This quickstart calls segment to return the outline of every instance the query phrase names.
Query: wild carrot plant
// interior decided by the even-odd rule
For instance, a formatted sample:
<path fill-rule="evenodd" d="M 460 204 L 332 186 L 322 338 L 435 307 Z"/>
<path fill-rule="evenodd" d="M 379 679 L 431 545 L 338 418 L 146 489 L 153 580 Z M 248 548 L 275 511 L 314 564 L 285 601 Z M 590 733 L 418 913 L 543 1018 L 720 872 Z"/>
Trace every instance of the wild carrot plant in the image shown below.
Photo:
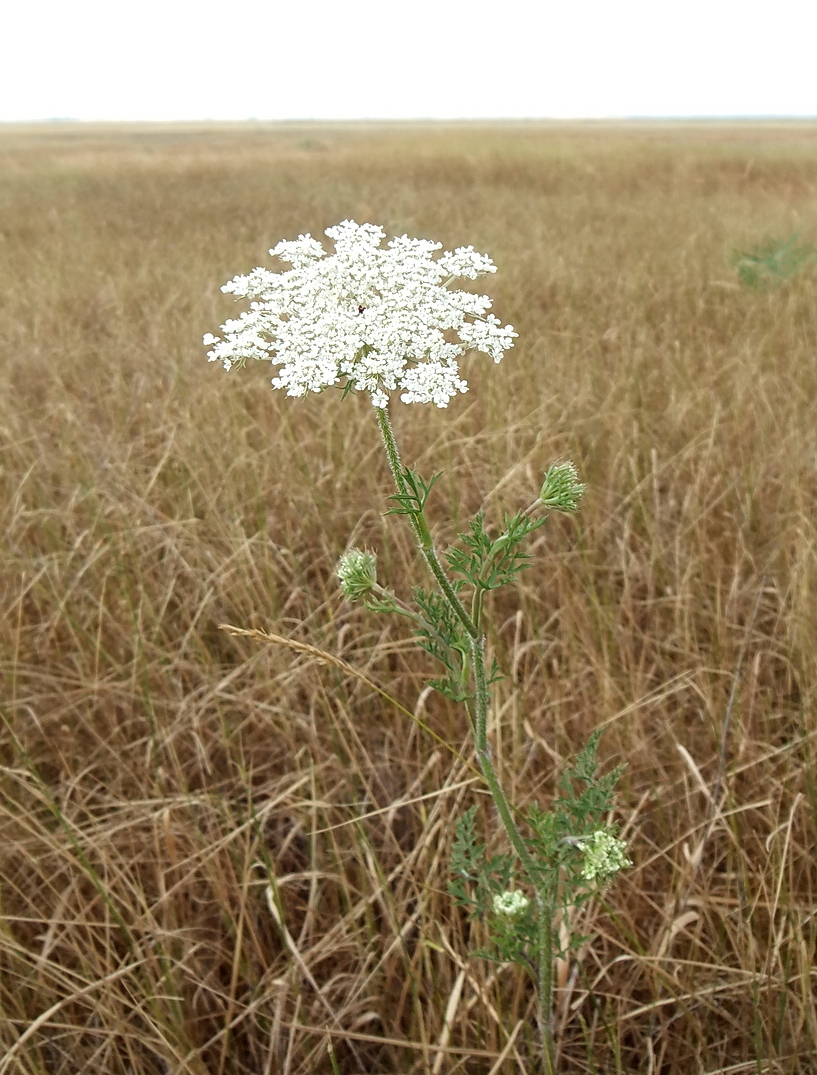
<path fill-rule="evenodd" d="M 403 462 L 388 414 L 395 393 L 404 404 L 432 403 L 441 408 L 467 388 L 457 360 L 468 351 L 479 351 L 499 362 L 517 334 L 490 313 L 490 298 L 447 286 L 457 278 L 473 279 L 497 271 L 491 259 L 468 246 L 436 256 L 442 244 L 401 236 L 382 246 L 384 232 L 378 226 L 345 221 L 325 233 L 336 243 L 333 255 L 308 234 L 278 244 L 270 253 L 293 267 L 284 273 L 258 268 L 227 283 L 222 290 L 250 300 L 250 309 L 222 326 L 223 337 L 206 334 L 209 357 L 229 370 L 250 358 L 267 360 L 279 367 L 271 385 L 297 397 L 334 387 L 369 394 L 395 487 L 387 514 L 405 515 L 431 579 L 404 599 L 378 581 L 376 553 L 351 547 L 341 558 L 336 569 L 343 595 L 377 613 L 406 619 L 419 646 L 439 663 L 440 673 L 429 685 L 462 707 L 471 725 L 476 759 L 507 839 L 505 851 L 492 855 L 478 838 L 474 805 L 458 821 L 450 868 L 450 896 L 471 916 L 487 922 L 489 945 L 473 954 L 525 967 L 537 992 L 543 1071 L 554 1073 L 553 972 L 555 958 L 565 956 L 565 931 L 556 928 L 630 862 L 610 816 L 618 770 L 601 776 L 596 766 L 597 731 L 561 777 L 559 793 L 550 807 L 512 803 L 497 774 L 488 737 L 492 684 L 502 677 L 497 662 L 486 659 L 486 595 L 514 583 L 530 561 L 524 543 L 555 512 L 576 513 L 584 488 L 571 461 L 550 465 L 536 498 L 522 509 L 506 513 L 497 526 L 480 510 L 456 543 L 442 553 L 435 545 L 426 511 L 438 473 L 426 478 Z M 567 948 L 582 939 L 568 937 Z"/>

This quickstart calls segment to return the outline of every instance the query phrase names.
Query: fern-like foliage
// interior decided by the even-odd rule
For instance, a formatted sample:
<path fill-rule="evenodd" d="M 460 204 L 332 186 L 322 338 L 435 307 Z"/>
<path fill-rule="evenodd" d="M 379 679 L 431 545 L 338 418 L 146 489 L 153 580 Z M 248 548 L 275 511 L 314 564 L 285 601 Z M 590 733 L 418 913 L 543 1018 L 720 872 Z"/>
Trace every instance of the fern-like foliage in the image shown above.
<path fill-rule="evenodd" d="M 544 882 L 556 896 L 554 908 L 580 907 L 595 895 L 603 883 L 603 879 L 589 881 L 585 873 L 586 866 L 585 851 L 595 834 L 602 832 L 611 837 L 615 836 L 617 830 L 607 820 L 613 805 L 613 789 L 626 767 L 622 764 L 604 775 L 599 772 L 596 754 L 601 732 L 599 728 L 592 736 L 559 781 L 560 793 L 548 811 L 535 804 L 528 810 L 527 819 L 532 835 L 528 843 Z M 570 938 L 567 948 L 573 948 L 586 939 L 578 935 Z"/>
<path fill-rule="evenodd" d="M 525 538 L 544 524 L 545 517 L 529 517 L 521 513 L 505 516 L 505 530 L 498 538 L 492 538 L 485 527 L 484 517 L 481 511 L 469 524 L 469 531 L 459 535 L 462 547 L 452 546 L 446 553 L 446 559 L 452 571 L 477 589 L 485 591 L 494 590 L 514 582 L 523 568 L 530 562 L 530 558 L 520 547 Z"/>
<path fill-rule="evenodd" d="M 533 953 L 535 946 L 535 903 L 525 900 L 527 905 L 520 913 L 510 916 L 497 913 L 494 899 L 507 893 L 513 887 L 515 859 L 512 854 L 498 854 L 489 857 L 485 846 L 479 839 L 476 830 L 477 805 L 473 805 L 457 822 L 450 864 L 452 879 L 448 887 L 457 904 L 466 910 L 470 920 L 485 919 L 489 929 L 489 947 L 474 950 L 473 956 L 494 961 L 519 963 L 533 973 Z"/>
<path fill-rule="evenodd" d="M 775 286 L 792 276 L 808 264 L 817 260 L 817 247 L 812 243 L 797 244 L 799 236 L 796 235 L 787 240 L 772 239 L 748 252 L 736 252 L 733 256 L 733 262 L 739 279 L 744 285 L 754 288 Z"/>
<path fill-rule="evenodd" d="M 420 648 L 440 662 L 446 668 L 446 674 L 441 678 L 429 680 L 430 685 L 447 697 L 458 702 L 465 701 L 470 695 L 468 688 L 468 676 L 470 643 L 459 621 L 455 616 L 446 600 L 437 592 L 416 586 L 413 591 L 415 602 L 426 625 L 415 625 L 414 635 Z"/>
<path fill-rule="evenodd" d="M 396 501 L 398 505 L 384 514 L 409 515 L 418 515 L 423 512 L 432 488 L 441 476 L 441 472 L 434 474 L 426 481 L 418 471 L 406 467 L 401 471 L 407 492 L 390 495 L 388 499 Z"/>

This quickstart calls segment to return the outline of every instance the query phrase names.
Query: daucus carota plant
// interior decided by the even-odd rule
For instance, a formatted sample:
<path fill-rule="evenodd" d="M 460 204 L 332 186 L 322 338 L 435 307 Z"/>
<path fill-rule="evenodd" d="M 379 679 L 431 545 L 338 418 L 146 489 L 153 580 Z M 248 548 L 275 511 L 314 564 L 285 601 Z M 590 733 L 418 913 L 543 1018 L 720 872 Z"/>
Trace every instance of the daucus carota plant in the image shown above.
<path fill-rule="evenodd" d="M 596 768 L 596 733 L 561 779 L 559 795 L 548 811 L 535 804 L 525 809 L 510 803 L 494 768 L 488 734 L 491 685 L 501 675 L 495 662 L 487 666 L 484 615 L 486 594 L 513 583 L 529 562 L 524 541 L 544 524 L 550 511 L 576 512 L 584 489 L 571 462 L 556 463 L 547 470 L 538 496 L 525 509 L 505 515 L 499 533 L 479 512 L 459 541 L 441 555 L 433 541 L 425 511 L 437 474 L 427 479 L 402 463 L 388 413 L 391 398 L 446 407 L 452 397 L 467 390 L 457 361 L 467 350 L 481 351 L 498 363 L 517 335 L 490 313 L 490 298 L 448 288 L 456 277 L 472 279 L 496 271 L 491 259 L 468 246 L 436 256 L 442 244 L 402 236 L 383 246 L 384 232 L 377 226 L 345 221 L 325 232 L 336 244 L 331 255 L 310 235 L 279 243 L 270 253 L 293 266 L 279 274 L 260 267 L 227 283 L 222 290 L 251 300 L 249 310 L 222 326 L 223 337 L 205 335 L 210 360 L 221 361 L 228 371 L 254 357 L 279 366 L 271 385 L 297 397 L 333 386 L 369 394 L 395 485 L 390 513 L 406 517 L 431 576 L 432 586 L 415 586 L 410 604 L 378 582 L 376 554 L 368 550 L 349 549 L 335 569 L 344 595 L 376 613 L 398 615 L 410 621 L 418 645 L 438 662 L 441 674 L 430 685 L 464 707 L 472 728 L 476 758 L 507 837 L 506 851 L 490 856 L 478 839 L 474 806 L 458 822 L 451 864 L 451 895 L 473 917 L 482 917 L 489 926 L 490 945 L 478 955 L 525 966 L 536 986 L 544 1071 L 554 1072 L 552 969 L 556 956 L 566 954 L 557 942 L 556 921 L 590 898 L 628 863 L 625 848 L 609 818 L 618 770 L 601 777 Z"/>

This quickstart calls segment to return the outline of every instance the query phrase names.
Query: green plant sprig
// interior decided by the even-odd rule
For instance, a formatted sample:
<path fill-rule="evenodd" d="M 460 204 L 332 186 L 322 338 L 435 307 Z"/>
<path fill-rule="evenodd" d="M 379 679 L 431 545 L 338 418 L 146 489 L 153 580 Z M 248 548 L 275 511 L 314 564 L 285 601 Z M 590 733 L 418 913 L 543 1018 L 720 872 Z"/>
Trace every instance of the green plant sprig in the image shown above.
<path fill-rule="evenodd" d="M 476 837 L 474 807 L 458 823 L 452 854 L 452 896 L 474 916 L 486 918 L 491 943 L 474 954 L 524 965 L 536 984 L 543 1067 L 546 1075 L 555 1075 L 553 1004 L 553 954 L 562 952 L 554 933 L 554 915 L 580 905 L 627 863 L 623 843 L 604 819 L 612 807 L 612 792 L 619 771 L 599 777 L 596 764 L 597 735 L 593 737 L 563 778 L 561 794 L 548 812 L 535 805 L 520 817 L 527 834 L 523 832 L 494 767 L 487 733 L 491 685 L 500 675 L 495 661 L 486 669 L 483 607 L 485 594 L 514 582 L 531 560 L 523 546 L 527 537 L 544 525 L 548 511 L 576 512 L 584 490 L 573 463 L 556 463 L 547 470 L 538 499 L 523 511 L 504 515 L 504 532 L 493 537 L 480 511 L 441 560 L 425 515 L 430 493 L 440 474 L 426 480 L 416 471 L 403 465 L 386 408 L 376 407 L 377 420 L 397 491 L 389 498 L 397 503 L 387 514 L 406 515 L 438 591 L 414 587 L 415 614 L 372 581 L 367 606 L 378 611 L 395 611 L 413 620 L 417 644 L 445 667 L 446 674 L 430 684 L 451 700 L 463 703 L 471 719 L 477 761 L 510 845 L 510 851 L 489 856 Z M 468 586 L 472 590 L 470 612 L 461 599 Z"/>
<path fill-rule="evenodd" d="M 731 258 L 739 280 L 743 284 L 751 288 L 774 287 L 791 277 L 811 263 L 817 262 L 817 246 L 813 243 L 798 243 L 799 235 L 796 234 L 787 240 L 777 239 L 770 239 L 750 251 L 736 251 Z"/>

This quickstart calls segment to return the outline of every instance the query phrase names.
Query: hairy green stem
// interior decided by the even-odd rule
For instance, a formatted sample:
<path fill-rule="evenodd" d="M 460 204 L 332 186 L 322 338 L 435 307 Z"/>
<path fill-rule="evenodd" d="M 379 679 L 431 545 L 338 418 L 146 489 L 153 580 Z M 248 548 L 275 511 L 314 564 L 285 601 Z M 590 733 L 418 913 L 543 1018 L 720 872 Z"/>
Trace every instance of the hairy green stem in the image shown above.
<path fill-rule="evenodd" d="M 512 809 L 494 768 L 488 742 L 488 719 L 490 707 L 490 693 L 485 664 L 485 638 L 481 630 L 482 591 L 476 592 L 470 617 L 463 606 L 439 560 L 424 511 L 407 511 L 420 550 L 446 601 L 469 635 L 472 658 L 475 693 L 474 731 L 477 760 L 508 838 L 536 892 L 538 931 L 537 936 L 538 988 L 538 1020 L 545 1075 L 555 1075 L 555 1061 L 552 994 L 553 990 L 553 895 L 548 884 L 544 882 L 514 818 Z M 389 464 L 398 493 L 405 500 L 410 492 L 405 479 L 399 452 L 387 411 L 383 408 L 376 408 L 377 419 Z"/>
<path fill-rule="evenodd" d="M 474 592 L 472 602 L 471 616 L 474 623 L 478 630 L 481 631 L 482 606 L 483 606 L 484 591 L 482 587 L 476 586 Z"/>
<path fill-rule="evenodd" d="M 536 880 L 536 866 L 513 816 L 512 810 L 494 769 L 487 737 L 487 726 L 490 703 L 490 695 L 485 666 L 484 649 L 485 639 L 482 637 L 472 642 L 471 648 L 474 670 L 475 688 L 475 748 L 479 764 L 509 839 L 532 882 Z"/>
<path fill-rule="evenodd" d="M 556 1075 L 555 1058 L 553 1000 L 553 926 L 552 895 L 547 886 L 537 889 L 537 954 L 539 979 L 537 1001 L 539 1030 L 545 1075 Z"/>
<path fill-rule="evenodd" d="M 538 1021 L 545 1075 L 555 1075 L 555 1057 L 553 1015 L 553 920 L 553 894 L 549 885 L 543 881 L 516 823 L 509 803 L 494 770 L 487 739 L 487 725 L 490 702 L 490 694 L 484 661 L 484 639 L 472 641 L 472 650 L 476 688 L 475 713 L 475 745 L 479 764 L 508 837 L 536 891 L 537 919 L 537 960 L 538 966 L 537 999 Z"/>
<path fill-rule="evenodd" d="M 422 554 L 450 607 L 472 640 L 477 638 L 480 633 L 457 596 L 438 558 L 424 512 L 420 511 L 408 511 L 409 517 Z M 396 442 L 387 411 L 383 408 L 375 408 L 379 427 L 384 444 L 390 468 L 399 493 L 403 498 L 409 495 Z"/>

